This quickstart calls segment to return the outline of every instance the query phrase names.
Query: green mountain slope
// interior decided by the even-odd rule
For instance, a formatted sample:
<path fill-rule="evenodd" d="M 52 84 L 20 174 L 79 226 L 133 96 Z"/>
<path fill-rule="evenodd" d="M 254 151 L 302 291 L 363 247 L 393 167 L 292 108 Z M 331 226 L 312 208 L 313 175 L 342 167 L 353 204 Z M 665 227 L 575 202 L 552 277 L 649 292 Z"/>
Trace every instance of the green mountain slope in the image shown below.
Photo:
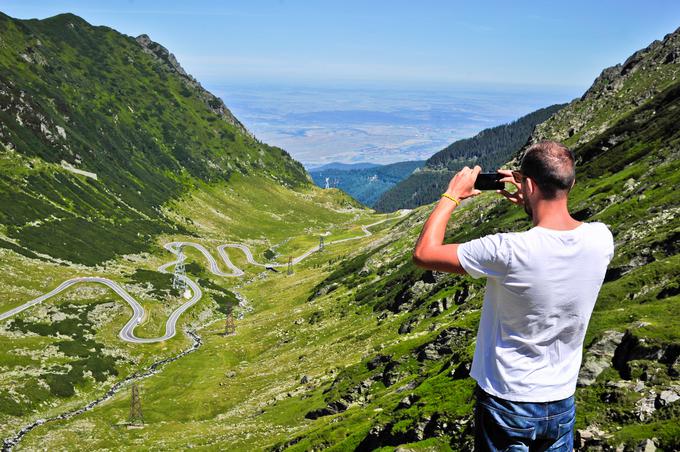
<path fill-rule="evenodd" d="M 445 189 L 452 175 L 465 166 L 480 165 L 486 172 L 499 167 L 510 159 L 527 141 L 536 125 L 544 121 L 565 105 L 554 105 L 533 112 L 507 124 L 483 130 L 474 137 L 457 141 L 435 154 L 426 161 L 425 166 L 416 171 L 412 175 L 385 192 L 375 203 L 375 209 L 384 213 L 402 208 L 411 208 L 430 203 L 437 199 Z"/>
<path fill-rule="evenodd" d="M 340 189 L 367 206 L 372 206 L 384 192 L 412 174 L 414 170 L 424 165 L 425 161 L 407 161 L 367 168 L 327 168 L 311 170 L 310 174 L 315 183 L 321 187 L 325 187 L 327 177 L 329 180 L 329 185 Z"/>
<path fill-rule="evenodd" d="M 295 280 L 274 274 L 243 288 L 248 297 L 257 301 L 257 311 L 240 322 L 237 336 L 219 337 L 220 325 L 202 329 L 206 346 L 142 384 L 148 425 L 143 431 L 112 430 L 110 426 L 125 419 L 129 410 L 129 390 L 99 409 L 72 420 L 47 426 L 27 436 L 24 447 L 67 447 L 74 438 L 93 447 L 150 447 L 160 443 L 169 448 L 195 447 L 218 448 L 228 444 L 232 450 L 394 450 L 398 445 L 419 450 L 471 450 L 472 381 L 468 376 L 483 294 L 483 280 L 422 270 L 411 263 L 412 247 L 432 206 L 422 206 L 407 218 L 376 232 L 378 240 L 358 247 L 327 248 L 327 253 L 297 271 Z M 677 246 L 679 200 L 671 188 L 678 182 L 680 83 L 657 96 L 575 153 L 582 159 L 570 207 L 580 218 L 607 222 L 615 233 L 617 250 L 587 332 L 582 386 L 577 389 L 579 449 L 621 446 L 631 450 L 649 437 L 665 451 L 680 447 L 678 401 L 672 401 L 680 379 L 680 294 L 677 287 L 680 265 Z M 455 212 L 446 240 L 457 243 L 497 231 L 519 230 L 530 227 L 524 212 L 491 194 L 483 194 Z M 599 144 L 626 132 L 628 138 L 606 152 Z M 175 389 L 178 381 L 184 389 L 179 395 Z"/>
<path fill-rule="evenodd" d="M 129 385 L 89 412 L 37 426 L 24 437 L 17 448 L 59 450 L 88 449 L 319 450 L 471 450 L 472 380 L 468 377 L 485 281 L 419 269 L 410 261 L 413 247 L 432 205 L 420 206 L 405 217 L 372 215 L 337 189 L 321 190 L 311 184 L 287 187 L 273 182 L 266 171 L 249 170 L 247 175 L 235 170 L 227 180 L 205 181 L 193 175 L 183 192 L 160 205 L 156 213 L 174 229 L 151 240 L 148 248 L 90 267 L 60 263 L 37 255 L 5 235 L 6 248 L 0 248 L 0 312 L 45 292 L 67 277 L 101 275 L 122 282 L 143 304 L 149 313 L 137 330 L 145 338 L 160 334 L 169 313 L 180 303 L 156 268 L 171 258 L 160 246 L 171 240 L 194 240 L 215 252 L 215 246 L 227 242 L 247 242 L 258 260 L 284 263 L 317 243 L 322 233 L 326 240 L 364 236 L 357 240 L 335 243 L 295 265 L 293 275 L 248 265 L 241 253 L 228 252 L 234 263 L 247 271 L 243 278 L 220 277 L 210 272 L 204 256 L 188 248 L 187 273 L 204 287 L 204 298 L 184 316 L 178 326 L 196 330 L 203 344 L 193 352 L 162 367 L 159 373 L 139 381 L 146 426 L 138 429 L 126 429 L 131 406 Z M 664 450 L 680 449 L 680 309 L 678 240 L 680 199 L 675 189 L 679 181 L 680 82 L 672 80 L 680 65 L 666 54 L 680 53 L 674 33 L 647 55 L 623 91 L 613 93 L 596 83 L 586 99 L 577 100 L 562 110 L 575 115 L 611 104 L 617 108 L 606 124 L 590 118 L 580 126 L 582 140 L 573 133 L 571 143 L 580 164 L 569 207 L 577 218 L 607 222 L 615 235 L 616 252 L 589 326 L 578 394 L 578 450 L 628 450 L 656 446 Z M 102 395 L 118 381 L 190 346 L 190 340 L 182 335 L 161 343 L 142 346 L 122 342 L 116 335 L 131 313 L 111 291 L 83 285 L 0 324 L 0 430 L 6 438 L 28 423 L 77 408 Z M 498 231 L 522 230 L 531 226 L 522 210 L 487 192 L 465 203 L 454 213 L 445 241 L 460 242 Z M 14 172 L 44 168 L 89 186 L 93 180 L 8 150 L 4 157 Z M 233 335 L 223 336 L 225 306 L 237 293 L 248 301 Z M 557 123 L 554 117 L 536 128 L 531 140 L 568 135 L 571 122 Z M 364 235 L 360 227 L 388 217 L 390 221 L 371 227 L 372 236 Z M 48 198 L 49 189 L 34 193 L 38 199 Z M 246 141 L 248 136 L 225 120 Z"/>
<path fill-rule="evenodd" d="M 201 243 L 220 261 L 216 246 L 225 243 L 247 244 L 258 262 L 285 265 L 289 256 L 298 256 L 318 244 L 321 234 L 327 241 L 364 236 L 361 226 L 378 220 L 339 190 L 319 190 L 302 167 L 283 150 L 258 142 L 231 114 L 225 105 L 186 73 L 168 51 L 144 36 L 134 39 L 106 27 L 94 27 L 70 13 L 43 20 L 17 20 L 0 15 L 0 269 L 0 315 L 50 291 L 68 279 L 86 277 L 108 278 L 126 290 L 145 310 L 134 332 L 143 339 L 163 336 L 169 315 L 186 301 L 172 285 L 172 276 L 159 272 L 158 267 L 175 259 L 162 245 L 178 240 Z M 249 264 L 240 250 L 226 250 L 233 263 L 246 272 L 246 277 L 217 277 L 198 265 L 206 259 L 194 249 L 188 249 L 187 273 L 202 288 L 203 297 L 179 319 L 175 338 L 145 346 L 122 341 L 118 334 L 133 313 L 121 297 L 102 285 L 82 282 L 52 298 L 0 322 L 0 433 L 4 440 L 28 423 L 78 408 L 99 397 L 120 382 L 178 354 L 192 344 L 183 331 L 221 320 L 235 303 L 237 315 L 246 315 L 253 307 L 238 295 L 243 279 L 271 272 Z"/>
<path fill-rule="evenodd" d="M 143 36 L 136 40 L 105 27 L 93 27 L 75 15 L 65 14 L 42 20 L 14 20 L 0 13 L 0 159 L 2 170 L 0 181 L 0 224 L 12 245 L 2 245 L 40 253 L 56 258 L 89 265 L 100 263 L 115 256 L 147 248 L 155 235 L 180 230 L 158 208 L 197 184 L 225 181 L 234 173 L 263 175 L 273 182 L 293 187 L 309 184 L 304 168 L 283 150 L 260 143 L 249 134 L 218 98 L 214 97 L 183 71 L 167 50 Z M 111 239 L 95 249 L 84 250 L 84 245 L 104 235 Z M 96 174 L 96 178 L 73 174 L 65 166 Z"/>

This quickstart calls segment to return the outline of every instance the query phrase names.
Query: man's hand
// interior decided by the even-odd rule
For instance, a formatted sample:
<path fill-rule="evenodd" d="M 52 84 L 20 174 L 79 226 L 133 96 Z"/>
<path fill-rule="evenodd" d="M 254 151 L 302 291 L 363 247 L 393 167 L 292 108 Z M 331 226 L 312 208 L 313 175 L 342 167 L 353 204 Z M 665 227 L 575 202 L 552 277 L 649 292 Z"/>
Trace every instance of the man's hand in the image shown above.
<path fill-rule="evenodd" d="M 516 182 L 510 170 L 500 170 L 500 169 L 496 171 L 504 177 L 499 182 L 512 183 L 517 189 L 513 194 L 505 190 L 497 190 L 496 192 L 502 195 L 510 201 L 515 204 L 522 206 L 524 203 L 521 184 Z"/>
<path fill-rule="evenodd" d="M 446 193 L 451 196 L 460 200 L 478 195 L 482 192 L 473 188 L 477 177 L 477 176 L 481 171 L 481 167 L 477 165 L 472 169 L 466 166 L 457 173 L 454 176 L 449 183 Z"/>

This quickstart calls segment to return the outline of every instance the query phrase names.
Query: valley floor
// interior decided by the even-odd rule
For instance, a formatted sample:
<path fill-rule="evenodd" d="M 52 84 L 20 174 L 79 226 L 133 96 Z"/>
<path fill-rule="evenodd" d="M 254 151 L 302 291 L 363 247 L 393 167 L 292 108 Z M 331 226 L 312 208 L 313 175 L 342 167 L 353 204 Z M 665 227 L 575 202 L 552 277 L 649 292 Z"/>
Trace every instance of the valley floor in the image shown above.
<path fill-rule="evenodd" d="M 219 241 L 244 239 L 250 256 L 237 249 L 225 252 L 233 261 L 232 267 L 246 270 L 242 279 L 221 262 L 218 276 L 212 273 L 204 255 L 185 247 L 188 276 L 206 287 L 202 299 L 179 320 L 182 328 L 196 329 L 204 341 L 199 362 L 215 345 L 247 338 L 248 323 L 269 314 L 267 297 L 277 292 L 287 299 L 295 296 L 311 276 L 322 277 L 329 261 L 379 238 L 370 236 L 370 230 L 381 230 L 382 224 L 405 215 L 377 215 L 355 206 L 353 202 L 336 190 L 325 191 L 317 189 L 297 193 L 275 187 L 260 186 L 255 189 L 245 178 L 214 189 L 215 193 L 198 192 L 168 208 L 169 213 L 184 217 L 196 235 L 188 237 L 160 237 L 159 245 L 167 240 L 192 240 L 213 249 Z M 4 370 L 0 388 L 0 433 L 7 438 L 16 434 L 21 426 L 75 409 L 100 396 L 117 381 L 148 368 L 152 363 L 175 355 L 188 348 L 191 342 L 185 334 L 143 345 L 122 342 L 116 333 L 128 320 L 130 314 L 123 301 L 106 287 L 89 284 L 79 284 L 0 322 L 0 365 Z M 5 273 L 0 311 L 7 312 L 42 293 L 48 292 L 65 279 L 93 277 L 122 282 L 121 289 L 129 291 L 144 310 L 135 333 L 141 337 L 158 337 L 170 315 L 183 302 L 165 292 L 156 291 L 168 280 L 150 282 L 133 278 L 140 268 L 152 270 L 174 260 L 159 246 L 158 250 L 138 255 L 131 255 L 102 267 L 66 266 L 26 258 L 1 248 Z M 220 310 L 220 301 L 229 291 L 241 298 L 237 336 L 224 337 L 213 333 L 223 328 L 224 315 Z M 30 447 L 31 441 L 45 433 L 52 438 L 59 429 L 57 422 L 33 430 L 18 446 Z M 191 378 L 209 378 L 185 356 L 180 371 Z M 150 395 L 143 388 L 145 418 L 149 425 L 154 421 L 154 410 Z M 292 276 L 286 273 L 287 255 L 297 255 Z M 225 365 L 222 374 L 232 368 L 233 358 L 227 353 L 218 360 Z M 245 221 L 243 204 L 259 205 L 265 208 L 253 211 Z M 125 389 L 97 411 L 128 397 Z M 274 261 L 268 261 L 262 254 L 268 248 L 276 250 Z M 255 258 L 271 267 L 281 266 L 277 272 L 253 264 Z M 322 252 L 315 252 L 321 235 L 326 244 Z M 105 421 L 107 426 L 125 424 L 124 416 L 112 424 Z M 271 289 L 289 284 L 295 289 L 289 294 L 285 287 Z M 186 387 L 175 384 L 177 391 L 184 394 Z M 172 414 L 167 408 L 158 407 L 159 413 Z M 75 375 L 74 370 L 84 369 L 83 377 Z M 72 420 L 80 423 L 88 413 Z M 215 393 L 209 384 L 204 390 Z"/>

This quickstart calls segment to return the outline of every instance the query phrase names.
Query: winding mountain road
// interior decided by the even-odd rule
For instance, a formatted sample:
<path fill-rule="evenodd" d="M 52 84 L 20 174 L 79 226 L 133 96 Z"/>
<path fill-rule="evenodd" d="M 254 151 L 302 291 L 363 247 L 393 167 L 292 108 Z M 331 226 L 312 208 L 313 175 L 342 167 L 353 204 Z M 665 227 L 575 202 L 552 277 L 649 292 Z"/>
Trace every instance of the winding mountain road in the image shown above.
<path fill-rule="evenodd" d="M 38 297 L 19 306 L 0 314 L 0 322 L 52 297 L 78 283 L 95 283 L 102 284 L 110 288 L 132 307 L 133 315 L 120 331 L 118 336 L 125 341 L 135 343 L 152 343 L 159 342 L 172 338 L 176 333 L 176 324 L 182 314 L 201 299 L 202 293 L 200 286 L 188 277 L 183 277 L 187 285 L 191 289 L 192 297 L 171 313 L 166 323 L 165 335 L 159 337 L 151 338 L 141 338 L 134 335 L 134 330 L 143 320 L 145 316 L 145 309 L 121 285 L 107 278 L 93 276 L 72 278 L 63 282 L 54 289 Z M 227 277 L 241 277 L 245 272 L 232 263 L 224 249 L 229 248 L 236 248 L 241 250 L 245 255 L 248 262 L 253 265 L 267 268 L 287 266 L 289 263 L 273 263 L 265 264 L 257 262 L 248 246 L 237 243 L 230 243 L 219 245 L 217 250 L 225 265 L 230 269 L 232 273 L 226 273 L 221 270 L 210 252 L 202 245 L 192 242 L 175 241 L 164 244 L 164 248 L 179 257 L 181 247 L 190 246 L 202 253 L 208 261 L 212 273 L 218 276 Z M 401 209 L 397 217 L 386 218 L 368 225 L 361 226 L 364 235 L 329 241 L 326 245 L 360 239 L 372 235 L 368 228 L 392 219 L 403 217 L 409 213 L 410 209 Z M 158 272 L 169 273 L 168 268 L 186 259 L 186 255 L 182 257 L 162 265 L 158 268 Z M 319 249 L 319 244 L 292 260 L 292 264 L 296 264 L 306 258 Z"/>

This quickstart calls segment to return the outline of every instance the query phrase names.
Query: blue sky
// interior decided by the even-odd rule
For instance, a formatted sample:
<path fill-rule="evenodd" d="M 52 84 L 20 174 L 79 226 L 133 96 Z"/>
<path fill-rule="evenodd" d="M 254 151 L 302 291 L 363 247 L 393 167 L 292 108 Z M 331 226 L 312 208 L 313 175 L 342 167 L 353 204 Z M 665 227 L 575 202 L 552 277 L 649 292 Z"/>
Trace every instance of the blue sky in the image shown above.
<path fill-rule="evenodd" d="M 586 89 L 603 68 L 621 62 L 634 51 L 680 26 L 680 1 L 469 1 L 325 1 L 261 0 L 213 2 L 205 1 L 92 1 L 0 0 L 0 11 L 18 18 L 42 18 L 66 11 L 77 14 L 94 24 L 107 25 L 129 35 L 147 34 L 170 49 L 188 71 L 205 83 L 228 82 L 342 83 L 407 84 L 411 86 L 431 86 L 467 83 L 557 85 Z"/>

